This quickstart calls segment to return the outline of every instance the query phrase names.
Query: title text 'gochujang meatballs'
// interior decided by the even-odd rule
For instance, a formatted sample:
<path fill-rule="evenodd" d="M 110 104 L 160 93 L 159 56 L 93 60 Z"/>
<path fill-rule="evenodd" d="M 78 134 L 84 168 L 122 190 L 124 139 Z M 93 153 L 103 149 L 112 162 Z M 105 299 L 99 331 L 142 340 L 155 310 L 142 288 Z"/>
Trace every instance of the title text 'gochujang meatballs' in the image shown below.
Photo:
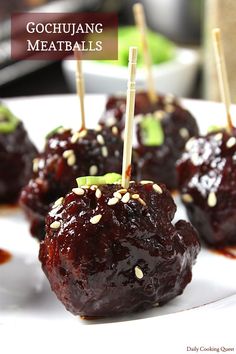
<path fill-rule="evenodd" d="M 236 136 L 235 129 L 231 135 L 224 131 L 214 133 L 210 133 L 206 136 L 190 139 L 186 147 L 187 150 L 178 164 L 178 172 L 182 198 L 187 210 L 190 220 L 199 232 L 201 237 L 209 246 L 220 247 L 232 245 L 236 245 Z"/>
<path fill-rule="evenodd" d="M 9 203 L 16 202 L 22 188 L 29 180 L 32 174 L 32 161 L 37 152 L 33 144 L 30 140 L 22 122 L 14 116 L 8 108 L 0 104 L 0 203 Z"/>
<path fill-rule="evenodd" d="M 139 183 L 131 182 L 128 190 L 124 189 L 109 176 L 103 176 L 101 180 L 88 177 L 84 179 L 78 179 L 78 186 L 73 191 L 57 201 L 49 213 L 46 220 L 46 234 L 45 241 L 41 242 L 39 258 L 42 263 L 42 267 L 49 280 L 52 289 L 67 309 L 75 315 L 90 317 L 111 316 L 145 309 L 163 304 L 181 294 L 192 277 L 192 266 L 200 249 L 198 237 L 194 228 L 188 223 L 182 220 L 173 225 L 172 221 L 177 208 L 170 194 L 164 185 L 158 185 L 151 182 L 143 181 Z"/>
<path fill-rule="evenodd" d="M 88 175 L 104 174 L 112 171 L 121 172 L 121 160 L 123 145 L 121 140 L 117 133 L 108 128 L 101 129 L 99 126 L 97 130 L 84 130 L 80 132 L 73 132 L 73 130 L 60 128 L 51 134 L 47 139 L 44 152 L 34 160 L 34 175 L 22 192 L 21 197 L 21 204 L 25 210 L 30 220 L 31 226 L 31 233 L 40 240 L 44 238 L 45 234 L 45 217 L 54 201 L 69 191 L 76 186 L 76 177 L 79 175 L 83 176 Z"/>

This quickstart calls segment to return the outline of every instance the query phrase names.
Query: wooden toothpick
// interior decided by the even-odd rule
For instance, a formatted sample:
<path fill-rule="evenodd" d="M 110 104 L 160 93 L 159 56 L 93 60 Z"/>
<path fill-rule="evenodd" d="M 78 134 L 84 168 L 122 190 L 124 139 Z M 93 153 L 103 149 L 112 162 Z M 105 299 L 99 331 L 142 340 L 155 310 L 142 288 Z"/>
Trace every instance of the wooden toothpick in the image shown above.
<path fill-rule="evenodd" d="M 124 141 L 123 158 L 122 169 L 122 184 L 123 188 L 128 188 L 131 175 L 131 167 L 132 149 L 133 127 L 134 110 L 135 100 L 135 79 L 136 75 L 137 53 L 137 47 L 129 47 L 129 61 L 128 68 L 129 72 L 127 88 L 126 112 L 125 128 Z"/>
<path fill-rule="evenodd" d="M 213 36 L 213 42 L 214 46 L 216 63 L 217 69 L 218 78 L 222 100 L 225 106 L 227 119 L 227 129 L 230 133 L 231 132 L 233 127 L 232 120 L 230 112 L 231 101 L 228 81 L 225 60 L 224 52 L 221 37 L 221 32 L 219 28 L 215 28 L 212 32 Z"/>
<path fill-rule="evenodd" d="M 156 93 L 155 90 L 155 86 L 154 79 L 152 71 L 152 61 L 148 44 L 147 35 L 147 29 L 144 10 L 143 6 L 141 3 L 137 3 L 133 5 L 133 11 L 136 25 L 140 32 L 142 48 L 142 52 L 144 60 L 146 70 L 147 74 L 147 80 L 148 94 L 149 98 L 152 103 L 156 103 L 158 98 Z"/>
<path fill-rule="evenodd" d="M 82 69 L 82 61 L 78 59 L 76 59 L 76 88 L 77 94 L 79 98 L 80 103 L 81 119 L 81 131 L 85 129 L 86 129 L 85 119 L 84 100 L 84 81 Z M 76 53 L 75 54 L 76 56 Z"/>

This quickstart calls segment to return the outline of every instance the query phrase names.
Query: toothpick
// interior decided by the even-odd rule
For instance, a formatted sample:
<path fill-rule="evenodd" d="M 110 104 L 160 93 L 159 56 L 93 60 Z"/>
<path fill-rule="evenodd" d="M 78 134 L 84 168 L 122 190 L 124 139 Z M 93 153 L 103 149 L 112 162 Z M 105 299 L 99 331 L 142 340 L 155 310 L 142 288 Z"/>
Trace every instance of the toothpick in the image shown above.
<path fill-rule="evenodd" d="M 122 166 L 122 184 L 123 188 L 128 188 L 131 175 L 131 167 L 132 149 L 133 127 L 134 110 L 135 100 L 135 79 L 136 75 L 137 53 L 137 47 L 129 47 L 129 62 L 128 66 L 129 74 L 127 88 L 126 112 L 125 130 L 124 139 L 123 161 Z"/>
<path fill-rule="evenodd" d="M 147 79 L 148 95 L 150 100 L 153 104 L 157 102 L 158 97 L 155 91 L 155 86 L 154 79 L 152 71 L 152 61 L 148 44 L 147 37 L 147 29 L 144 10 L 143 6 L 141 3 L 137 3 L 133 5 L 133 11 L 136 25 L 140 32 L 143 56 L 147 74 Z"/>
<path fill-rule="evenodd" d="M 215 28 L 212 32 L 213 36 L 213 42 L 214 46 L 217 69 L 218 78 L 222 100 L 225 106 L 227 121 L 227 129 L 230 133 L 231 132 L 233 127 L 232 120 L 230 112 L 231 101 L 228 81 L 226 68 L 225 61 L 224 51 L 221 38 L 221 31 L 219 28 Z"/>
<path fill-rule="evenodd" d="M 84 100 L 84 81 L 82 67 L 82 61 L 78 59 L 76 59 L 76 86 L 77 94 L 79 98 L 80 103 L 81 119 L 81 131 L 86 129 L 85 120 Z"/>

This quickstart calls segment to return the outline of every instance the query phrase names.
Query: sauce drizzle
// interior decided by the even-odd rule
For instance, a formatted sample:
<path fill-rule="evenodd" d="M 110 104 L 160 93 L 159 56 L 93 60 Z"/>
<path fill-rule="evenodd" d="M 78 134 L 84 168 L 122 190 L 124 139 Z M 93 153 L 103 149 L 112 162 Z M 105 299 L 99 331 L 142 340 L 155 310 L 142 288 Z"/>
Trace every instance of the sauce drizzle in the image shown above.
<path fill-rule="evenodd" d="M 216 253 L 231 259 L 236 259 L 236 248 L 233 248 L 228 247 L 221 249 L 213 251 L 216 252 Z"/>
<path fill-rule="evenodd" d="M 7 250 L 0 249 L 0 265 L 1 265 L 8 262 L 12 258 L 12 254 L 11 256 L 10 252 L 6 251 Z"/>

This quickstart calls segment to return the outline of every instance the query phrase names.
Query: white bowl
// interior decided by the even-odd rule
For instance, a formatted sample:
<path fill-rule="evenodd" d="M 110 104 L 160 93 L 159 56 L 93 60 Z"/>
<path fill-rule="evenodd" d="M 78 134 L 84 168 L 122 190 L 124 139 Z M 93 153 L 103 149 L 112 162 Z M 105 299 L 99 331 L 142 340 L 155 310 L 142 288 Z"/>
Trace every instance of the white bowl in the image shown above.
<path fill-rule="evenodd" d="M 175 59 L 165 63 L 154 66 L 153 71 L 155 81 L 156 89 L 163 93 L 168 93 L 170 92 L 178 96 L 183 96 L 187 97 L 191 94 L 195 80 L 196 75 L 200 62 L 200 58 L 199 51 L 195 50 L 181 48 L 177 50 Z M 127 85 L 127 68 L 104 63 L 100 63 L 96 61 L 83 61 L 83 68 L 86 92 L 89 93 L 100 93 L 113 94 L 116 92 L 125 92 Z M 64 60 L 62 65 L 65 76 L 71 91 L 75 92 L 75 60 Z M 144 69 L 141 68 L 137 70 L 136 84 L 138 88 L 145 88 L 146 75 Z"/>

